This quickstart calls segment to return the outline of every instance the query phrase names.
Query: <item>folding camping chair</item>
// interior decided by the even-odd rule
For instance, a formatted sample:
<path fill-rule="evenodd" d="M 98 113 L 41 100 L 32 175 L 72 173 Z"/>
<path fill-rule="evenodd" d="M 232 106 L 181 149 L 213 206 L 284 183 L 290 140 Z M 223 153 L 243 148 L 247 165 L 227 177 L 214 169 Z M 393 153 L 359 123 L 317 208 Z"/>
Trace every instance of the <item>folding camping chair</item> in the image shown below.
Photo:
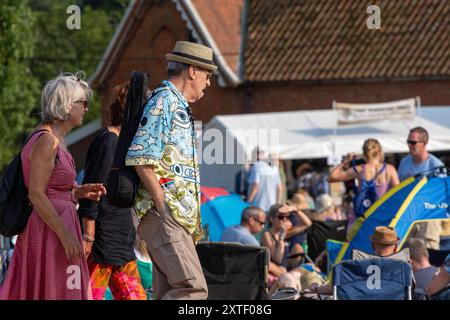
<path fill-rule="evenodd" d="M 334 300 L 412 300 L 412 269 L 409 263 L 400 260 L 387 258 L 369 258 L 371 259 L 353 260 L 345 260 L 336 265 L 333 269 L 333 296 Z"/>
<path fill-rule="evenodd" d="M 339 221 L 313 221 L 312 225 L 306 230 L 307 236 L 308 252 L 308 256 L 314 261 L 320 253 L 326 249 L 325 241 L 329 239 L 340 241 L 345 241 L 346 238 L 348 221 L 346 220 L 341 220 Z"/>
<path fill-rule="evenodd" d="M 238 243 L 216 242 L 201 242 L 197 244 L 196 248 L 208 286 L 208 300 L 263 300 L 268 298 L 267 281 L 268 270 L 270 258 L 268 249 L 264 247 L 252 245 L 243 245 Z"/>

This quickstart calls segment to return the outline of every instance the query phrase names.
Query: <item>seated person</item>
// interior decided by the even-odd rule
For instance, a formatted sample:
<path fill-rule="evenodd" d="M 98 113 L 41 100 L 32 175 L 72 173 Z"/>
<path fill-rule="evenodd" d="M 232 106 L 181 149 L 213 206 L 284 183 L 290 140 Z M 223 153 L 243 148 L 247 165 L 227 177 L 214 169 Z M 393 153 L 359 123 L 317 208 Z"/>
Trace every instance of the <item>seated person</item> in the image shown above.
<path fill-rule="evenodd" d="M 292 247 L 296 243 L 300 244 L 305 250 L 306 246 L 306 229 L 298 214 L 293 214 L 289 216 L 293 226 L 287 232 L 286 237 L 290 242 Z M 306 213 L 306 212 L 302 210 L 310 210 L 309 205 L 306 197 L 302 192 L 298 192 L 293 195 L 291 199 L 287 201 L 287 204 L 293 206 L 302 211 Z"/>
<path fill-rule="evenodd" d="M 291 246 L 289 241 L 285 239 L 287 234 L 292 227 L 292 223 L 289 219 L 290 214 L 297 214 L 303 226 L 303 231 L 311 225 L 311 221 L 304 213 L 293 206 L 277 204 L 272 206 L 269 211 L 269 221 L 270 229 L 264 231 L 261 238 L 261 245 L 267 247 L 270 252 L 271 261 L 275 264 L 283 267 L 289 270 L 299 265 L 302 259 L 302 254 L 304 254 L 303 248 L 297 243 Z M 289 255 L 294 258 L 289 259 Z"/>
<path fill-rule="evenodd" d="M 450 253 L 446 258 L 442 267 L 438 273 L 434 276 L 429 285 L 427 289 L 427 292 L 429 296 L 431 296 L 439 292 L 443 289 L 449 286 L 450 282 Z M 447 299 L 449 298 L 447 295 Z"/>
<path fill-rule="evenodd" d="M 399 239 L 394 229 L 389 227 L 381 226 L 376 227 L 373 235 L 369 236 L 375 255 L 379 257 L 387 257 L 391 256 L 397 252 Z M 329 281 L 328 283 L 322 286 L 315 288 L 315 292 L 322 294 L 332 295 L 332 286 Z"/>
<path fill-rule="evenodd" d="M 258 241 L 256 240 L 255 235 L 262 231 L 265 225 L 266 217 L 265 212 L 261 209 L 255 206 L 251 206 L 244 209 L 241 216 L 241 221 L 240 225 L 237 225 L 226 228 L 223 232 L 221 238 L 221 242 L 236 242 L 245 245 L 259 245 Z M 269 264 L 269 273 L 277 277 L 287 272 L 286 268 L 277 266 L 277 265 L 271 262 Z"/>
<path fill-rule="evenodd" d="M 438 272 L 438 268 L 435 267 L 430 264 L 428 251 L 425 243 L 420 239 L 409 239 L 406 243 L 405 247 L 409 248 L 410 258 L 411 263 L 413 270 L 416 283 L 416 289 L 421 289 L 426 290 L 432 279 L 434 275 Z"/>
<path fill-rule="evenodd" d="M 261 209 L 255 206 L 251 206 L 244 209 L 241 216 L 241 221 L 239 225 L 232 226 L 225 229 L 222 234 L 221 239 L 222 242 L 237 242 L 243 244 L 260 245 L 254 236 L 263 230 L 265 224 L 266 218 L 265 212 Z"/>
<path fill-rule="evenodd" d="M 322 221 L 331 221 L 346 220 L 347 218 L 344 213 L 340 210 L 336 210 L 333 200 L 331 196 L 327 194 L 322 194 L 317 197 L 315 207 L 317 214 L 315 220 Z"/>
<path fill-rule="evenodd" d="M 152 299 L 152 295 L 151 292 L 153 276 L 152 275 L 152 262 L 146 246 L 145 241 L 141 240 L 138 234 L 136 239 L 134 251 L 137 259 L 137 265 L 139 273 L 141 277 L 141 282 L 143 287 L 146 291 L 148 301 Z"/>

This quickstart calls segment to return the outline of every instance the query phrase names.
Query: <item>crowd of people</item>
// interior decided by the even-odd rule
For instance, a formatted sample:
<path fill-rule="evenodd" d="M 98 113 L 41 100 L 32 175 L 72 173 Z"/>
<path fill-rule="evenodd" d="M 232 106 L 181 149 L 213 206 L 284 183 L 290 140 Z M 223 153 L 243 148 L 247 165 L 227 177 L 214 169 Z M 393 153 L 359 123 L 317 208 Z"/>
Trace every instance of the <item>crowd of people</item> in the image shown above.
<path fill-rule="evenodd" d="M 213 63 L 213 49 L 193 42 L 178 41 L 172 52 L 166 54 L 168 78 L 151 92 L 148 87 L 148 74 L 141 72 L 134 72 L 131 80 L 117 87 L 115 100 L 110 107 L 110 120 L 107 126 L 98 133 L 88 149 L 82 184 L 75 183 L 76 174 L 74 162 L 65 142 L 65 137 L 74 127 L 81 126 L 92 90 L 79 74 L 62 74 L 47 83 L 42 92 L 42 122 L 31 134 L 21 152 L 21 157 L 25 183 L 33 210 L 24 231 L 18 235 L 8 269 L 0 291 L 0 299 L 29 300 L 104 299 L 107 292 L 117 299 L 142 300 L 150 296 L 154 299 L 206 299 L 208 294 L 207 284 L 194 246 L 203 236 L 200 218 L 200 189 L 198 164 L 195 145 L 196 138 L 190 104 L 202 98 L 210 83 L 210 77 L 217 66 Z M 114 206 L 107 196 L 106 183 L 116 157 L 123 158 L 127 166 L 133 168 L 139 180 L 135 185 L 138 189 L 134 199 L 133 209 Z M 139 110 L 143 110 L 139 117 L 130 117 Z M 129 145 L 121 145 L 129 138 Z"/>
<path fill-rule="evenodd" d="M 308 230 L 315 222 L 340 221 L 347 225 L 347 232 L 352 233 L 352 225 L 358 217 L 361 217 L 374 202 L 402 181 L 417 175 L 430 173 L 439 168 L 444 168 L 442 161 L 428 152 L 426 148 L 429 138 L 427 130 L 421 127 L 411 128 L 406 141 L 410 152 L 401 161 L 397 171 L 393 165 L 385 161 L 382 147 L 379 141 L 373 138 L 367 139 L 362 146 L 362 157 L 350 154 L 343 158 L 342 162 L 327 172 L 317 172 L 308 162 L 296 167 L 295 191 L 287 202 L 281 202 L 282 196 L 286 189 L 286 185 L 281 183 L 283 167 L 277 166 L 271 155 L 265 156 L 263 150 L 257 149 L 257 161 L 243 175 L 247 177 L 245 188 L 240 188 L 241 184 L 237 184 L 238 189 L 251 207 L 250 212 L 267 212 L 266 228 L 260 232 L 253 228 L 247 228 L 249 220 L 243 218 L 240 228 L 241 236 L 244 228 L 248 230 L 247 236 L 232 237 L 233 229 L 226 229 L 222 241 L 234 241 L 250 244 L 246 240 L 250 232 L 260 239 L 260 245 L 268 248 L 272 262 L 269 268 L 270 278 L 274 288 L 279 287 L 280 283 L 285 284 L 286 279 L 295 279 L 292 273 L 301 270 L 306 278 L 314 273 L 315 281 L 313 286 L 322 285 L 327 272 L 326 251 L 314 255 L 314 260 L 306 261 L 308 255 L 307 236 L 314 237 L 313 231 L 308 236 Z M 426 291 L 438 269 L 428 263 L 428 249 L 439 249 L 440 238 L 450 236 L 450 226 L 448 221 L 416 222 L 404 247 L 410 247 L 411 263 L 418 280 L 417 287 Z M 398 239 L 388 246 L 372 239 L 375 255 L 380 256 L 387 256 L 396 253 Z M 346 191 L 346 183 L 354 180 L 354 187 Z M 330 293 L 329 283 L 320 291 Z M 380 227 L 374 232 L 389 232 Z M 263 223 L 260 215 L 257 223 Z M 305 271 L 305 264 L 310 266 Z M 292 286 L 296 287 L 295 283 L 290 282 Z"/>
<path fill-rule="evenodd" d="M 74 128 L 81 125 L 91 96 L 91 89 L 79 74 L 62 74 L 47 83 L 42 92 L 42 122 L 30 135 L 20 154 L 25 183 L 33 209 L 25 230 L 18 235 L 10 265 L 0 289 L 0 299 L 90 299 L 103 300 L 109 289 L 114 299 L 144 300 L 148 298 L 151 286 L 153 299 L 207 299 L 208 287 L 195 247 L 204 236 L 201 223 L 199 170 L 196 151 L 196 137 L 190 104 L 200 100 L 210 85 L 210 77 L 216 69 L 211 48 L 187 41 L 178 41 L 171 53 L 166 54 L 168 78 L 150 92 L 148 86 L 148 74 L 134 72 L 132 80 L 118 86 L 109 111 L 111 119 L 92 141 L 87 154 L 82 184 L 75 183 L 76 172 L 73 159 L 65 144 L 65 136 Z M 321 223 L 345 221 L 350 225 L 377 199 L 404 179 L 443 165 L 441 161 L 427 152 L 428 134 L 424 127 L 411 128 L 407 142 L 411 154 L 402 160 L 397 172 L 394 166 L 385 162 L 382 147 L 376 139 L 365 140 L 363 147 L 363 163 L 356 163 L 354 155 L 347 155 L 341 164 L 325 174 L 314 172 L 310 166 L 302 166 L 296 170 L 298 177 L 294 194 L 287 200 L 286 176 L 281 163 L 258 148 L 256 162 L 243 176 L 246 200 L 251 205 L 243 211 L 240 225 L 225 229 L 221 241 L 264 246 L 270 251 L 269 278 L 272 294 L 279 288 L 288 286 L 325 292 L 329 291 L 324 263 L 324 244 L 317 246 L 315 260 L 308 259 L 311 249 L 307 244 L 308 230 Z M 439 237 L 449 231 L 448 225 L 433 222 L 421 224 L 414 231 L 414 238 L 408 244 L 411 254 L 411 263 L 417 278 L 417 286 L 430 295 L 439 291 L 449 283 L 449 256 L 442 269 L 433 268 L 428 261 L 427 250 L 439 243 Z M 105 185 L 124 134 L 129 136 L 130 142 L 119 156 L 123 158 L 126 166 L 134 168 L 139 181 L 132 208 L 121 208 L 110 203 Z M 376 256 L 389 256 L 397 251 L 398 240 L 394 230 L 379 226 L 371 239 Z M 125 115 L 143 106 L 142 116 L 133 123 L 123 122 Z M 343 193 L 342 182 L 357 180 L 356 192 L 352 195 Z M 364 190 L 375 190 L 359 202 L 352 201 Z"/>

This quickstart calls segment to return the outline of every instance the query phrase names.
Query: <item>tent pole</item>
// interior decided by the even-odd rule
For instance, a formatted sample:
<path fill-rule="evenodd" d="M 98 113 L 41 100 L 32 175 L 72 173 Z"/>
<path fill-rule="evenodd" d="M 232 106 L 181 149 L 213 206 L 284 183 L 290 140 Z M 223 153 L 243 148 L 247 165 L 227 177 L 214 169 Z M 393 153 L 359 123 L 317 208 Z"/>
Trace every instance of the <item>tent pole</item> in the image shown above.
<path fill-rule="evenodd" d="M 416 102 L 416 106 L 417 112 L 419 116 L 419 126 L 421 126 L 422 111 L 421 106 L 421 101 L 420 96 L 416 96 L 415 98 Z"/>
<path fill-rule="evenodd" d="M 337 101 L 333 100 L 332 105 L 333 110 L 336 117 L 336 121 L 335 125 L 333 129 L 332 149 L 332 154 L 333 158 L 336 158 L 336 140 L 338 121 L 338 116 L 336 108 L 336 102 Z"/>

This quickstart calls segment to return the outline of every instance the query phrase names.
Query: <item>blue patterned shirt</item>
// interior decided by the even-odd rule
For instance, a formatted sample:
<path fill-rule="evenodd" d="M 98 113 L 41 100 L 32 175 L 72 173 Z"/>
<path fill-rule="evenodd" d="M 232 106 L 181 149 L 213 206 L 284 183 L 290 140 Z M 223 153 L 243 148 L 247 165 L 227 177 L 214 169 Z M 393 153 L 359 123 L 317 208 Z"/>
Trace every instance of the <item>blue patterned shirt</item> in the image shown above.
<path fill-rule="evenodd" d="M 199 171 L 195 146 L 195 133 L 191 120 L 189 106 L 186 100 L 170 81 L 163 81 L 161 86 L 156 89 L 152 97 L 145 106 L 140 124 L 126 156 L 126 166 L 153 165 L 156 176 L 164 192 L 165 201 L 171 210 L 173 217 L 192 234 L 195 241 L 201 240 L 202 234 L 200 211 L 200 194 Z M 149 209 L 155 206 L 153 199 L 141 183 L 135 201 L 135 208 L 139 217 L 143 216 Z"/>

